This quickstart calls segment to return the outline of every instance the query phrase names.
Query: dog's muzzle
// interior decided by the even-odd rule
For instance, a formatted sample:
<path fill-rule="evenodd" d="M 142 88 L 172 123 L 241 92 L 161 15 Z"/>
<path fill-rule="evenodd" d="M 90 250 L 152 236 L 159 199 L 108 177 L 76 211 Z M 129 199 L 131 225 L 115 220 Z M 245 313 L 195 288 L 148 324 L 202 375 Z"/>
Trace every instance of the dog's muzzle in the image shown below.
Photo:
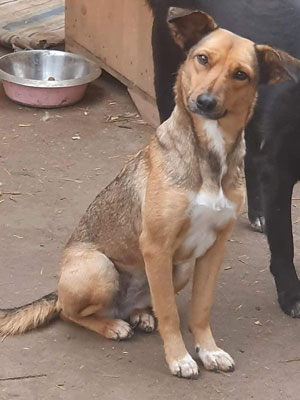
<path fill-rule="evenodd" d="M 222 109 L 218 107 L 217 101 L 214 96 L 213 96 L 208 93 L 202 93 L 195 99 L 190 97 L 188 101 L 188 107 L 191 112 L 202 116 L 208 119 L 212 119 L 214 120 L 222 118 L 226 115 L 226 110 Z"/>

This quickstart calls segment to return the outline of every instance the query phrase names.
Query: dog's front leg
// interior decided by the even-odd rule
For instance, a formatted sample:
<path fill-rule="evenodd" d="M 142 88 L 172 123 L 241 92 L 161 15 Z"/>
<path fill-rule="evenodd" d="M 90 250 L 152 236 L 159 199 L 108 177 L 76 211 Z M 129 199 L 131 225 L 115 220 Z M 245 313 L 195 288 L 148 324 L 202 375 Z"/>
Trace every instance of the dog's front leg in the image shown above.
<path fill-rule="evenodd" d="M 194 273 L 191 305 L 190 312 L 190 329 L 193 334 L 196 350 L 205 368 L 209 370 L 218 371 L 230 371 L 234 370 L 234 362 L 230 355 L 225 352 L 221 349 L 217 347 L 211 331 L 209 320 L 211 307 L 213 300 L 213 295 L 217 276 L 224 256 L 227 239 L 230 232 L 232 224 L 217 234 L 217 238 L 214 244 L 206 253 L 203 257 L 199 258 L 196 262 Z"/>
<path fill-rule="evenodd" d="M 158 321 L 158 328 L 164 344 L 166 359 L 172 374 L 186 378 L 196 378 L 198 375 L 198 365 L 192 358 L 187 351 L 182 338 L 179 325 L 179 318 L 175 299 L 172 275 L 172 254 L 162 246 L 150 242 L 149 238 L 144 237 L 142 243 L 142 251 L 145 263 L 146 271 L 149 283 L 154 311 Z"/>

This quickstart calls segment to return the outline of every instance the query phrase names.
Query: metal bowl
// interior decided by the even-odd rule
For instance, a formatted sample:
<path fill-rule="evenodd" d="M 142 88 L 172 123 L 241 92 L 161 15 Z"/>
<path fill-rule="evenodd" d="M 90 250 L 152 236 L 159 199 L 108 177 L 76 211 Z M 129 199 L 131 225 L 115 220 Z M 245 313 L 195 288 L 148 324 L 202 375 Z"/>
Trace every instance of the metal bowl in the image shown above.
<path fill-rule="evenodd" d="M 80 100 L 83 96 L 87 87 L 88 83 L 99 77 L 101 73 L 101 69 L 93 62 L 84 57 L 70 53 L 53 50 L 29 50 L 7 54 L 0 58 L 0 79 L 2 79 L 5 92 L 8 97 L 14 101 L 26 105 L 45 108 L 58 107 L 73 104 Z"/>

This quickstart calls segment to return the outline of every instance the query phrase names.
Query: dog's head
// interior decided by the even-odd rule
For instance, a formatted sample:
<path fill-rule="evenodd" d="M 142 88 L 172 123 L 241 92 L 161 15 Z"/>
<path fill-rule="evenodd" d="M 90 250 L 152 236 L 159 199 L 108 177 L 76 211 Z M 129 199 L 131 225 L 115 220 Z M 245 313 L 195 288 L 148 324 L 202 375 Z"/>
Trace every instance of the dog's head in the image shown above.
<path fill-rule="evenodd" d="M 192 11 L 171 7 L 168 14 L 168 23 L 175 42 L 187 53 L 187 58 L 180 70 L 178 77 L 180 81 L 179 86 L 184 103 L 188 111 L 208 119 L 220 119 L 230 115 L 244 116 L 245 124 L 250 117 L 255 103 L 257 83 L 278 83 L 290 78 L 296 80 L 300 74 L 300 62 L 282 51 L 276 50 L 266 45 L 257 45 L 246 39 L 218 27 L 213 19 L 205 13 L 200 11 Z"/>

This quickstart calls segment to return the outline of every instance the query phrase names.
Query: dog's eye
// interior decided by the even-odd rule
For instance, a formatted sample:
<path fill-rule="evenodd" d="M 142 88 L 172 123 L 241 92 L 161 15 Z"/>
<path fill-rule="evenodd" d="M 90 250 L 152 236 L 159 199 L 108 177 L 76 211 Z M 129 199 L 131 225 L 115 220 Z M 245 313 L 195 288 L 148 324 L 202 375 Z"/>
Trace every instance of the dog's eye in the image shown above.
<path fill-rule="evenodd" d="M 240 80 L 240 81 L 247 80 L 249 78 L 247 74 L 244 72 L 239 70 L 237 71 L 233 74 L 233 79 Z"/>
<path fill-rule="evenodd" d="M 197 61 L 202 65 L 206 65 L 208 62 L 208 57 L 206 55 L 202 54 L 201 55 L 197 55 Z"/>

